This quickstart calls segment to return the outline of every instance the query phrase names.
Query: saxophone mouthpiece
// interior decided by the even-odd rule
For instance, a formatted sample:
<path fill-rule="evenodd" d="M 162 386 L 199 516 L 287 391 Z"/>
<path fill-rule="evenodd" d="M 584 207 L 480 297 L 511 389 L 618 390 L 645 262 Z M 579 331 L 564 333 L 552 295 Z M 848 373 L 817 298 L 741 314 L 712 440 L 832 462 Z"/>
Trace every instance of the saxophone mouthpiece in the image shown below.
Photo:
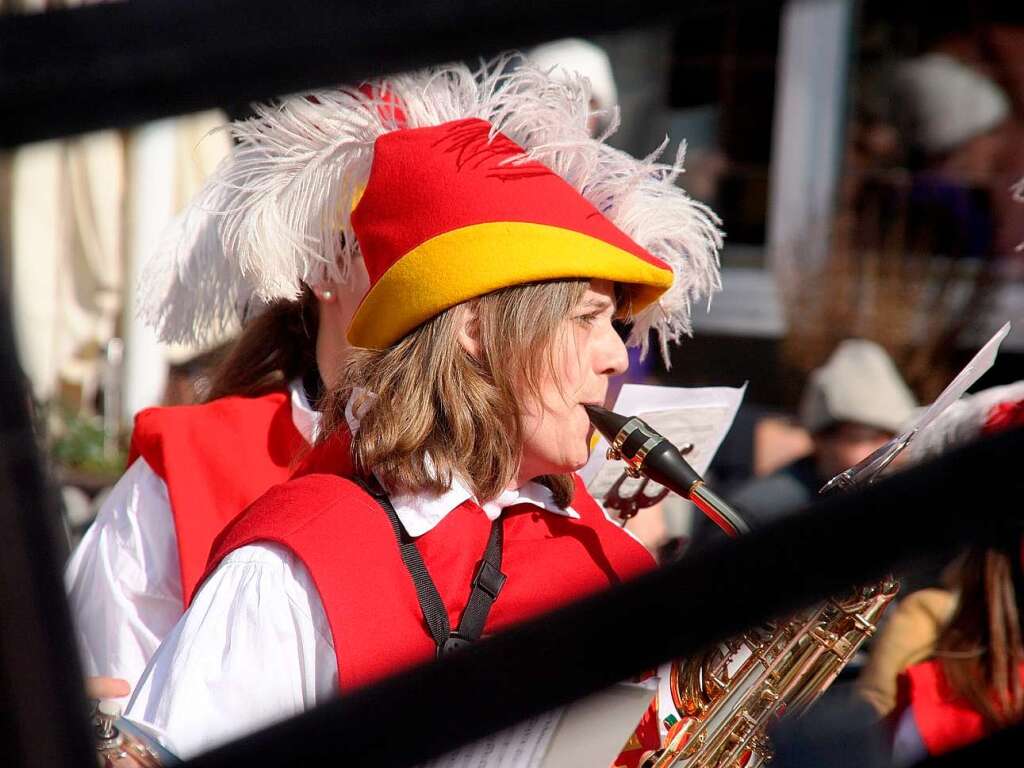
<path fill-rule="evenodd" d="M 629 420 L 629 419 L 599 406 L 584 403 L 584 407 L 587 412 L 591 422 L 597 430 L 609 443 L 613 442 L 615 437 Z"/>

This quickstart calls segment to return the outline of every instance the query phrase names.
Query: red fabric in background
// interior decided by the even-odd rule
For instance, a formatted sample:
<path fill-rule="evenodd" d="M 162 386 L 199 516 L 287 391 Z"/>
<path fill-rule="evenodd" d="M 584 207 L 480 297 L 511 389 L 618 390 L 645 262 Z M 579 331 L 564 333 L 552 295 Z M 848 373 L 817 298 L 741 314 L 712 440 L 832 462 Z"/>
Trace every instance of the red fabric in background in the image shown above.
<path fill-rule="evenodd" d="M 989 735 L 981 714 L 975 710 L 967 700 L 956 696 L 945 678 L 940 659 L 931 659 L 910 667 L 901 674 L 898 683 L 898 700 L 897 711 L 904 711 L 907 706 L 911 708 L 916 726 L 929 755 L 936 756 L 980 740 Z M 1018 669 L 1024 681 L 1024 663 Z"/>
<path fill-rule="evenodd" d="M 411 577 L 406 569 L 387 515 L 371 497 L 351 481 L 334 474 L 309 474 L 273 488 L 234 522 L 217 542 L 211 555 L 209 573 L 231 550 L 259 541 L 275 542 L 292 550 L 305 565 L 318 589 L 332 631 L 342 691 L 359 687 L 434 658 L 435 647 L 424 620 Z M 573 507 L 582 517 L 576 521 L 527 504 L 507 508 L 503 514 L 505 539 L 502 571 L 509 577 L 490 614 L 484 632 L 492 633 L 644 572 L 655 564 L 641 544 L 608 520 L 577 478 Z M 456 627 L 469 595 L 471 581 L 489 535 L 490 523 L 477 505 L 467 501 L 445 517 L 435 528 L 417 539 L 417 546 L 447 608 L 451 626 Z M 570 664 L 575 649 L 566 648 L 566 661 Z"/>
<path fill-rule="evenodd" d="M 1024 426 L 1024 400 L 1000 403 L 990 409 L 982 430 L 983 434 L 993 434 L 1003 430 Z"/>
<path fill-rule="evenodd" d="M 130 462 L 141 456 L 166 484 L 176 532 L 184 602 L 186 609 L 205 569 L 212 543 L 231 520 L 272 486 L 285 480 L 292 474 L 295 458 L 308 445 L 294 425 L 289 393 L 275 392 L 258 398 L 226 397 L 201 405 L 145 409 L 136 416 L 129 457 Z"/>

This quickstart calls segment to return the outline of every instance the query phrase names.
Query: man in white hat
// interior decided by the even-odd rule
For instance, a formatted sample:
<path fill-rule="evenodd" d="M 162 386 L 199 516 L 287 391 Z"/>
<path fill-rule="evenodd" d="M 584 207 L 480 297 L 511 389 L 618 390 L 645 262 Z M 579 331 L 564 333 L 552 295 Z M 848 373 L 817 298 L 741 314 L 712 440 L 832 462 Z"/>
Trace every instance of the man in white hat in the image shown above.
<path fill-rule="evenodd" d="M 754 523 L 767 523 L 809 504 L 828 480 L 847 468 L 856 464 L 893 437 L 912 415 L 917 403 L 888 354 L 876 343 L 862 339 L 849 339 L 840 343 L 825 364 L 812 372 L 802 396 L 799 410 L 800 422 L 812 437 L 813 449 L 811 453 L 768 476 L 756 479 L 739 489 L 730 499 Z M 699 521 L 693 539 L 694 548 L 702 547 L 715 540 L 716 533 Z"/>
<path fill-rule="evenodd" d="M 931 53 L 906 61 L 897 67 L 894 77 L 893 99 L 898 121 L 909 146 L 926 166 L 969 181 L 973 177 L 987 179 L 994 167 L 1000 142 L 997 133 L 1010 117 L 1010 103 L 1002 88 L 982 73 L 944 53 Z"/>

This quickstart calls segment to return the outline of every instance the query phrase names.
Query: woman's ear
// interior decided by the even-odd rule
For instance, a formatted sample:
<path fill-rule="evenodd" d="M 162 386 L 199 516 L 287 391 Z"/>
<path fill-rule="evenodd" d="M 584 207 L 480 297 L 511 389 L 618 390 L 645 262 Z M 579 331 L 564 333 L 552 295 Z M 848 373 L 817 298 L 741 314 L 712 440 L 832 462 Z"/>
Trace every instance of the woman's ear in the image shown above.
<path fill-rule="evenodd" d="M 458 340 L 463 349 L 472 357 L 476 359 L 479 357 L 480 346 L 479 329 L 479 319 L 474 305 L 468 304 L 462 307 L 458 319 L 457 330 Z"/>

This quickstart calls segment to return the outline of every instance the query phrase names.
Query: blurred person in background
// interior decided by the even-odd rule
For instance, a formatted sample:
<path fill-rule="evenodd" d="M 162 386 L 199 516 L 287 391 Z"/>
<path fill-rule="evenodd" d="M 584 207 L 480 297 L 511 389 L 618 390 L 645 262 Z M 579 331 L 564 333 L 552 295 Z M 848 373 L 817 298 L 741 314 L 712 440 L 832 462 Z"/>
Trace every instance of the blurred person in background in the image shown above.
<path fill-rule="evenodd" d="M 1002 616 L 989 613 L 991 608 L 1014 610 L 1011 604 L 992 603 L 1009 586 L 1004 577 L 1019 568 L 998 548 L 977 547 L 947 567 L 940 586 L 915 591 L 898 601 L 871 647 L 870 657 L 857 683 L 857 692 L 882 716 L 902 716 L 903 710 L 912 711 L 916 704 L 929 740 L 943 751 L 946 745 L 936 742 L 934 718 L 945 721 L 940 711 L 957 696 L 936 698 L 944 665 L 963 649 L 968 637 L 973 644 L 970 663 L 996 663 L 993 654 L 1003 654 L 1006 625 L 995 626 L 992 621 L 1002 622 Z M 912 463 L 921 462 L 987 434 L 1024 423 L 1024 380 L 1013 384 L 991 388 L 961 399 L 918 435 L 907 449 L 906 460 Z M 977 675 L 981 669 L 967 670 L 956 661 L 952 671 L 956 689 L 961 695 L 977 689 L 965 675 Z M 914 730 L 907 723 L 900 741 L 901 752 L 910 746 L 905 738 Z M 905 673 L 904 694 L 910 699 L 898 702 L 899 677 Z M 970 697 L 961 703 L 967 711 L 976 711 Z M 991 711 L 985 717 L 991 726 L 997 724 Z M 905 757 L 924 757 L 919 750 Z M 1014 594 L 1024 597 L 1018 586 L 1014 586 Z M 977 725 L 977 713 L 967 716 Z M 973 726 L 963 733 L 977 733 Z M 994 640 L 990 641 L 983 635 L 987 631 Z"/>
<path fill-rule="evenodd" d="M 164 406 L 175 406 L 200 404 L 208 400 L 214 376 L 230 352 L 236 339 L 233 334 L 232 338 L 222 343 L 215 342 L 198 349 L 176 345 L 167 349 L 168 374 L 163 396 L 160 404 Z"/>
<path fill-rule="evenodd" d="M 801 398 L 798 419 L 811 438 L 812 451 L 769 475 L 755 479 L 735 490 L 728 499 L 755 526 L 770 523 L 811 503 L 823 485 L 835 475 L 856 464 L 892 438 L 912 415 L 916 402 L 888 354 L 876 343 L 862 339 L 849 339 L 840 343 L 824 365 L 811 373 Z M 708 521 L 698 518 L 691 546 L 697 551 L 726 538 Z"/>
<path fill-rule="evenodd" d="M 747 484 L 755 478 L 762 478 L 809 454 L 813 448 L 811 438 L 795 417 L 770 408 L 745 402 L 740 407 L 733 424 L 722 443 L 709 470 L 710 483 L 731 499 L 734 490 Z"/>
<path fill-rule="evenodd" d="M 954 572 L 951 585 L 955 601 L 949 620 L 942 624 L 928 659 L 907 667 L 899 676 L 895 709 L 890 716 L 895 724 L 893 755 L 897 765 L 906 765 L 930 755 L 939 755 L 978 740 L 1003 727 L 1024 722 L 1024 541 L 1019 525 L 1007 530 L 1001 543 L 970 547 Z M 1018 384 L 977 395 L 978 403 L 967 414 L 984 416 L 980 434 L 990 434 L 1006 429 L 1024 427 L 1024 388 Z M 951 444 L 978 429 L 979 418 L 963 418 L 946 443 Z M 918 634 L 923 642 L 928 641 L 927 630 Z"/>
<path fill-rule="evenodd" d="M 947 29 L 936 41 L 931 50 L 947 54 L 997 84 L 1008 100 L 1011 113 L 1006 125 L 999 130 L 1005 134 L 1004 150 L 988 183 L 994 193 L 991 198 L 996 221 L 995 252 L 999 257 L 1021 252 L 1016 247 L 1024 238 L 1024 211 L 1003 193 L 1013 180 L 1024 174 L 1024 68 L 1020 64 L 1024 41 L 1024 26 L 1020 22 L 1020 16 L 1007 8 L 1001 11 L 974 13 L 967 13 L 955 29 Z"/>
<path fill-rule="evenodd" d="M 591 135 L 596 137 L 618 122 L 618 91 L 609 56 L 598 44 L 579 38 L 567 38 L 539 45 L 527 52 L 528 58 L 533 64 L 551 75 L 554 79 L 565 82 L 570 75 L 581 75 L 589 81 L 591 90 L 590 107 L 592 111 L 588 120 L 588 129 Z"/>
<path fill-rule="evenodd" d="M 984 73 L 944 52 L 932 52 L 901 63 L 895 69 L 892 85 L 893 113 L 907 152 L 907 164 L 912 174 L 907 201 L 908 227 L 907 238 L 911 249 L 940 255 L 985 258 L 995 254 L 995 234 L 998 228 L 994 213 L 993 192 L 1005 197 L 1005 184 L 993 191 L 992 183 L 1003 177 L 1011 109 L 1005 91 Z"/>
<path fill-rule="evenodd" d="M 231 127 L 238 144 L 175 224 L 139 283 L 142 312 L 164 342 L 201 346 L 244 319 L 243 333 L 208 381 L 205 405 L 147 409 L 137 414 L 127 471 L 105 500 L 95 520 L 67 565 L 65 579 L 86 675 L 118 678 L 134 685 L 157 647 L 188 606 L 214 540 L 225 524 L 262 493 L 291 475 L 297 457 L 315 440 L 320 418 L 318 406 L 325 384 L 331 385 L 348 348 L 344 332 L 369 283 L 361 258 L 341 260 L 337 229 L 309 234 L 310 245 L 293 249 L 277 240 L 265 213 L 286 210 L 292 189 L 267 185 L 273 170 L 286 160 L 297 162 L 299 132 L 316 133 L 317 127 L 300 119 L 295 132 L 272 150 L 250 144 L 251 123 L 241 121 Z M 347 96 L 346 106 L 401 124 L 402 113 L 384 96 L 354 89 Z M 115 684 L 110 695 L 123 695 L 124 685 Z"/>
<path fill-rule="evenodd" d="M 1001 545 L 971 547 L 958 567 L 952 583 L 957 605 L 936 641 L 931 657 L 904 670 L 897 681 L 897 703 L 893 715 L 895 726 L 893 757 L 896 765 L 903 766 L 965 746 L 1002 728 L 1024 721 L 1024 646 L 1021 639 L 1024 628 L 1024 568 L 1022 564 L 1023 541 L 1018 527 Z"/>

